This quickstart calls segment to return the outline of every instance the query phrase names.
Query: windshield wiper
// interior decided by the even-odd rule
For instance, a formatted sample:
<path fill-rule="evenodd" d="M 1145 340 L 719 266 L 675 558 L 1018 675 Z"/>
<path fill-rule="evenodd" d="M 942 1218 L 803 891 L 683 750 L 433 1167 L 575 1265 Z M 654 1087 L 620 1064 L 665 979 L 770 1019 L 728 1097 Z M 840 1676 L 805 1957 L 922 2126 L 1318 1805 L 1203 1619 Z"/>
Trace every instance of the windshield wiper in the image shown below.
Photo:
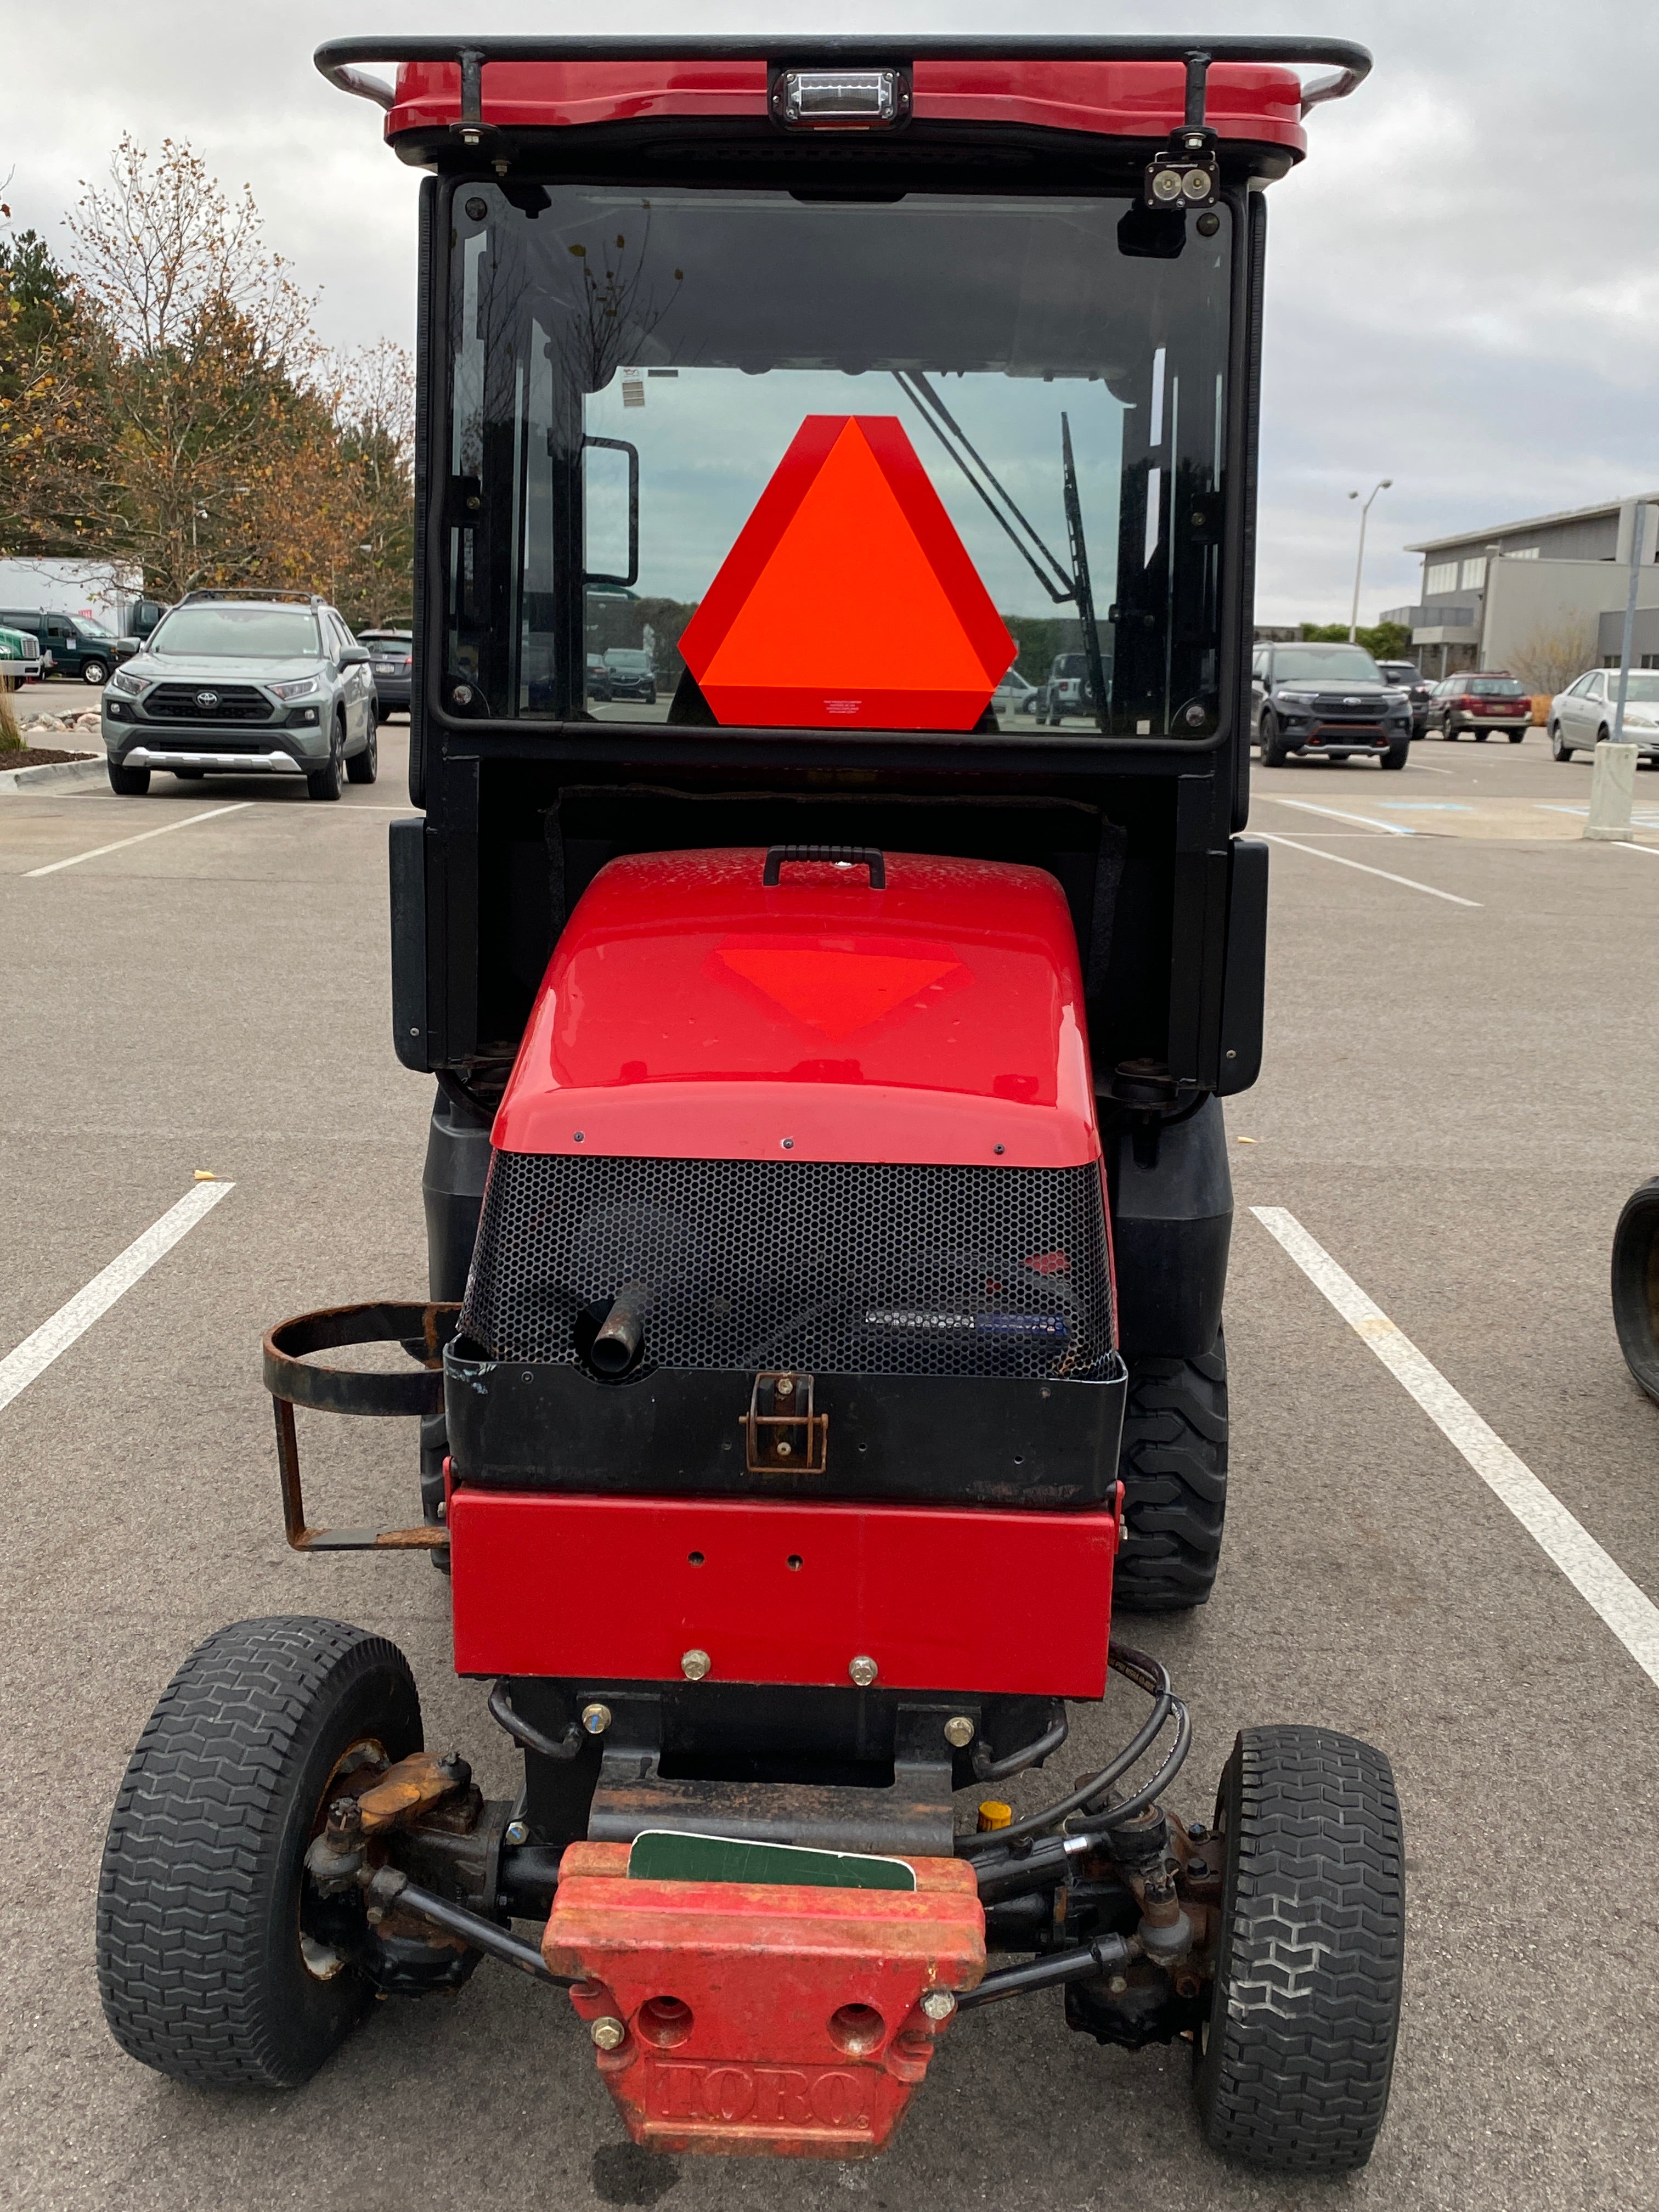
<path fill-rule="evenodd" d="M 1052 603 L 1060 604 L 1077 599 L 1074 581 L 968 438 L 927 377 L 921 372 L 893 370 L 894 378 L 1037 578 Z"/>
<path fill-rule="evenodd" d="M 1073 567 L 1068 573 L 988 465 L 924 374 L 918 371 L 893 370 L 894 378 L 1055 605 L 1071 602 L 1077 606 L 1093 691 L 1097 726 L 1103 732 L 1106 726 L 1106 687 L 1089 570 L 1068 416 L 1061 412 L 1062 492 Z"/>
<path fill-rule="evenodd" d="M 1107 697 L 1087 556 L 1068 416 L 1061 411 L 1063 497 L 1074 572 L 1073 595 L 1083 631 L 1095 702 L 1097 725 L 1103 735 L 1106 728 Z"/>

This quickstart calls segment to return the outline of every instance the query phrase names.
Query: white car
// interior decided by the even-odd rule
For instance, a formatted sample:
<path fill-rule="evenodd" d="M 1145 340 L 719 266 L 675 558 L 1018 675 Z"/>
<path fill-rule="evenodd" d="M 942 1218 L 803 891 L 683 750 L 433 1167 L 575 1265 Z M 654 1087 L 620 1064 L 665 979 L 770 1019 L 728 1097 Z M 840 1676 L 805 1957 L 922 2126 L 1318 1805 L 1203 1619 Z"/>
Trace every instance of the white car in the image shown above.
<path fill-rule="evenodd" d="M 991 709 L 1000 723 L 1007 716 L 1033 711 L 1036 688 L 1014 669 L 1011 667 L 996 687 L 989 702 Z"/>
<path fill-rule="evenodd" d="M 1591 670 L 1551 701 L 1547 726 L 1552 755 L 1558 761 L 1570 761 L 1577 750 L 1590 754 L 1598 742 L 1611 738 L 1616 718 L 1620 671 L 1616 668 Z M 1623 735 L 1626 741 L 1638 746 L 1644 759 L 1659 758 L 1659 670 L 1632 670 L 1629 675 Z"/>

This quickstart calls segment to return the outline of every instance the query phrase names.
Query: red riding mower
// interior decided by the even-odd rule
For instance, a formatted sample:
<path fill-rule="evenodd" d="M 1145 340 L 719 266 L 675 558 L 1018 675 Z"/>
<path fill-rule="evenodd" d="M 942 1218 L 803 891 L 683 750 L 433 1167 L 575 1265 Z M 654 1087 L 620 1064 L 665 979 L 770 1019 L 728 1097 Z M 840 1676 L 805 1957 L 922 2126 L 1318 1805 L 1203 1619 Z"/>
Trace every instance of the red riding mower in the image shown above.
<path fill-rule="evenodd" d="M 325 46 L 324 75 L 381 103 L 395 152 L 422 169 L 413 817 L 392 825 L 393 1025 L 399 1059 L 438 1078 L 425 1180 L 431 1300 L 305 1316 L 267 1339 L 289 1540 L 301 1550 L 423 1550 L 450 1579 L 455 1659 L 524 1757 L 516 1796 L 484 1800 L 465 1760 L 428 1753 L 409 1666 L 381 1638 L 313 1618 L 247 1621 L 210 1638 L 168 1686 L 134 1755 L 109 1829 L 98 1923 L 104 2007 L 124 2049 L 179 2081 L 270 2088 L 305 2081 L 376 1997 L 453 1989 L 487 1956 L 569 1992 L 632 2136 L 658 2148 L 852 2157 L 880 2150 L 959 2013 L 1046 1990 L 1102 2044 L 1191 2043 L 1201 2126 L 1216 2148 L 1267 2166 L 1336 2172 L 1368 2158 L 1388 2096 L 1402 1970 L 1402 1834 L 1387 1760 L 1323 1729 L 1245 1730 L 1202 1823 L 1170 1808 L 1190 1723 L 1158 1661 L 1111 1638 L 1111 1611 L 1200 1605 L 1217 1570 L 1227 1473 L 1223 1296 L 1231 1210 L 1220 1100 L 1255 1081 L 1261 1052 L 1267 855 L 1246 821 L 1256 420 L 1267 185 L 1304 154 L 1303 112 L 1361 81 L 1364 51 L 1321 40 L 390 40 Z M 422 1521 L 407 1530 L 313 1528 L 302 1503 L 295 1407 L 420 1419 Z M 1066 1743 L 1068 1703 L 1101 1700 L 1110 1668 L 1146 1697 L 1144 1723 L 1107 1763 L 1015 1818 L 1001 1792 Z M 1085 655 L 1088 726 L 1019 720 L 1018 678 Z M 337 1347 L 379 1343 L 394 1365 L 329 1364 Z"/>

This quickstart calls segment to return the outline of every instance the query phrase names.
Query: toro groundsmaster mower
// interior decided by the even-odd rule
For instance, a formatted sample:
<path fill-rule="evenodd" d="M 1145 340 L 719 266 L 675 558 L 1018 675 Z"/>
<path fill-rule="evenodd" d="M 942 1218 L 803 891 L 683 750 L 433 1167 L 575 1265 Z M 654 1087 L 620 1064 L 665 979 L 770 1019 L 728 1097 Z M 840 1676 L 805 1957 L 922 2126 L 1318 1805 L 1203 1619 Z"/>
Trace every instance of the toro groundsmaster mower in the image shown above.
<path fill-rule="evenodd" d="M 464 1759 L 429 1753 L 408 1664 L 383 1638 L 321 1619 L 251 1620 L 213 1637 L 182 1666 L 137 1748 L 111 1824 L 99 1905 L 103 2002 L 123 2048 L 179 2080 L 268 2088 L 303 2081 L 376 1997 L 453 1989 L 488 1957 L 568 1992 L 632 2136 L 662 2149 L 853 2157 L 879 2150 L 960 2013 L 1042 1992 L 1103 2044 L 1191 2042 L 1202 2129 L 1218 2148 L 1270 2166 L 1339 2171 L 1367 2159 L 1386 2106 L 1399 2007 L 1403 1914 L 1401 1820 L 1386 1759 L 1329 1730 L 1279 1724 L 1241 1734 L 1202 1823 L 1171 1808 L 1190 1722 L 1161 1663 L 1112 1636 L 1112 1612 L 1197 1607 L 1217 1571 L 1227 1469 L 1222 1303 L 1231 1211 L 1220 1100 L 1255 1079 L 1261 1038 L 1267 854 L 1246 822 L 1255 457 L 1267 186 L 1304 154 L 1303 112 L 1361 81 L 1364 51 L 1317 40 L 343 40 L 317 58 L 335 83 L 380 101 L 396 153 L 422 168 L 413 804 L 391 843 L 395 1048 L 438 1082 L 425 1177 L 431 1296 L 291 1319 L 266 1339 L 289 1540 L 298 1548 L 424 1551 L 449 1579 L 455 1660 L 524 1758 L 517 1795 L 485 1801 Z M 419 1418 L 422 1520 L 399 1530 L 307 1523 L 295 1408 Z M 1115 1756 L 1045 1793 L 1037 1779 L 1113 1669 L 1148 1702 Z M 1022 720 L 1010 669 L 1086 664 L 1073 717 Z"/>

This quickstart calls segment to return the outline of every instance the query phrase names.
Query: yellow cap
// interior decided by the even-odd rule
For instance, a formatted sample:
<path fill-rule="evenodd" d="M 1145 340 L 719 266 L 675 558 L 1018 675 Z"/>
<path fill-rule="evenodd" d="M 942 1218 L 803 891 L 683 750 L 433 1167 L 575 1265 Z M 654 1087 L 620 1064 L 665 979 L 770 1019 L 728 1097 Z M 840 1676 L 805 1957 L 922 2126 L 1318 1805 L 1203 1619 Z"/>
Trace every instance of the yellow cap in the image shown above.
<path fill-rule="evenodd" d="M 992 1832 L 1011 1826 L 1013 1816 L 1012 1806 L 1003 1802 L 995 1800 L 984 1800 L 979 1804 L 977 1826 L 979 1833 Z"/>
<path fill-rule="evenodd" d="M 194 1171 L 194 1181 L 202 1182 L 216 1180 L 215 1170 L 198 1169 Z"/>

